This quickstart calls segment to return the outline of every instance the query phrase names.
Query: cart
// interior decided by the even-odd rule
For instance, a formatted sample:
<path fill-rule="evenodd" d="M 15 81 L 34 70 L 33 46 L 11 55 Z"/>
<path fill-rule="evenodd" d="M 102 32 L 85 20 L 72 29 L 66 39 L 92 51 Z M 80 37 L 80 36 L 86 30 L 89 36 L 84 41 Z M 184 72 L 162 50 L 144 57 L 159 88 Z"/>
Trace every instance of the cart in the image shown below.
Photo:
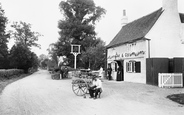
<path fill-rule="evenodd" d="M 92 74 L 93 73 L 89 70 L 85 69 L 81 69 L 79 73 L 79 75 L 75 75 L 75 76 L 72 81 L 72 89 L 74 93 L 78 96 L 84 96 L 84 95 L 89 93 L 88 90 L 88 89 L 90 85 L 91 83 L 92 85 L 92 78 L 96 75 Z"/>

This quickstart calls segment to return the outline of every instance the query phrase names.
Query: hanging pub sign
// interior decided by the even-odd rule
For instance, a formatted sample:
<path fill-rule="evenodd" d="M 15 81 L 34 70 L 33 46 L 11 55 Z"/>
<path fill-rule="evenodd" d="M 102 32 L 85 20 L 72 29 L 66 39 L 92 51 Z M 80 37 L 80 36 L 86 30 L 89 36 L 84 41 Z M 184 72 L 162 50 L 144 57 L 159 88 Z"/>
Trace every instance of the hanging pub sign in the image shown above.
<path fill-rule="evenodd" d="M 80 45 L 72 44 L 71 47 L 71 53 L 79 53 L 80 55 Z"/>
<path fill-rule="evenodd" d="M 71 44 L 71 52 L 74 56 L 74 69 L 76 69 L 77 65 L 77 55 L 80 54 L 80 46 L 82 45 L 79 45 Z"/>

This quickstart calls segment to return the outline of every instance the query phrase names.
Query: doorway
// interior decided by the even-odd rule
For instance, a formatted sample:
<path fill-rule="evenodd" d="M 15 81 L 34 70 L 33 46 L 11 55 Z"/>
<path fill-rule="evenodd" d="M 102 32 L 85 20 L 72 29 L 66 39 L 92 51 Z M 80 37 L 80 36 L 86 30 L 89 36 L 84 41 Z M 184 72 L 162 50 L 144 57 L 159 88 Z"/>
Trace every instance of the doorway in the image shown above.
<path fill-rule="evenodd" d="M 124 81 L 124 65 L 123 67 L 124 63 L 124 60 L 116 60 L 117 64 L 118 64 L 117 73 L 117 81 Z"/>

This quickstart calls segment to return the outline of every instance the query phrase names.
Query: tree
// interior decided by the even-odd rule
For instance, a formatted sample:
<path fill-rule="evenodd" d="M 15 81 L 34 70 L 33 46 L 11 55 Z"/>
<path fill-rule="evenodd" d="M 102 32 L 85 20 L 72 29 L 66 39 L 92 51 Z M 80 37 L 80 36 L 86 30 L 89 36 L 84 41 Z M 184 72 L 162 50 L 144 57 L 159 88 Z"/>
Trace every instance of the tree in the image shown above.
<path fill-rule="evenodd" d="M 42 60 L 41 59 L 40 65 L 42 68 L 46 68 L 49 60 L 50 59 L 46 58 Z"/>
<path fill-rule="evenodd" d="M 28 47 L 29 48 L 33 46 L 40 48 L 40 45 L 37 43 L 36 42 L 40 36 L 43 36 L 37 32 L 32 31 L 31 28 L 31 24 L 25 22 L 19 21 L 21 22 L 12 22 L 14 23 L 10 26 L 14 28 L 14 31 L 11 31 L 12 36 L 15 40 L 17 45 L 18 44 L 20 43 Z"/>
<path fill-rule="evenodd" d="M 83 51 L 80 58 L 81 62 L 85 65 L 85 68 L 89 68 L 95 70 L 101 69 L 99 68 L 102 67 L 104 68 L 105 66 L 105 56 L 106 58 L 105 51 L 105 44 L 99 37 L 98 39 L 90 43 L 93 43 L 93 45 L 91 45 L 88 47 L 87 47 L 85 52 Z"/>
<path fill-rule="evenodd" d="M 9 65 L 8 62 L 8 48 L 7 44 L 8 42 L 9 34 L 6 34 L 5 29 L 6 31 L 6 25 L 8 20 L 7 19 L 4 15 L 4 11 L 1 6 L 1 3 L 0 6 L 0 69 L 5 68 L 3 69 L 7 69 Z"/>
<path fill-rule="evenodd" d="M 37 55 L 33 52 L 31 52 L 31 66 L 30 64 L 31 68 L 32 68 L 37 70 L 39 65 L 39 60 Z"/>
<path fill-rule="evenodd" d="M 99 6 L 95 6 L 95 4 L 93 0 L 67 0 L 66 2 L 64 1 L 61 2 L 59 6 L 62 13 L 63 13 L 64 19 L 59 21 L 58 28 L 59 26 L 60 31 L 59 33 L 61 37 L 61 42 L 67 45 L 67 43 L 71 43 L 80 44 L 80 41 L 84 40 L 85 38 L 90 36 L 93 37 L 96 35 L 95 28 L 95 23 L 100 19 L 103 14 L 105 14 L 105 9 L 104 9 Z"/>
<path fill-rule="evenodd" d="M 56 50 L 54 43 L 53 43 L 51 44 L 50 44 L 48 49 L 47 50 L 49 55 L 49 59 L 50 58 L 56 62 L 58 65 L 58 58 L 55 50 Z"/>
<path fill-rule="evenodd" d="M 58 25 L 60 37 L 57 43 L 55 43 L 55 48 L 56 48 L 55 52 L 56 52 L 58 56 L 66 56 L 69 60 L 69 65 L 73 65 L 73 55 L 70 54 L 71 44 L 77 44 L 81 45 L 82 52 L 83 51 L 85 51 L 88 46 L 89 48 L 89 44 L 83 44 L 86 39 L 88 40 L 86 41 L 92 41 L 96 40 L 96 36 L 95 27 L 96 22 L 100 20 L 100 19 L 106 11 L 102 8 L 100 6 L 96 6 L 93 0 L 66 0 L 68 1 L 63 1 L 59 4 L 60 10 L 64 17 L 63 19 L 59 21 Z M 79 58 L 80 58 L 80 56 L 76 57 Z"/>
<path fill-rule="evenodd" d="M 45 54 L 41 54 L 41 56 L 40 54 L 38 58 L 39 64 L 39 66 L 44 68 L 45 67 L 47 66 L 42 67 L 44 66 L 42 66 L 42 61 L 48 58 L 47 57 Z"/>
<path fill-rule="evenodd" d="M 10 58 L 10 64 L 12 68 L 23 69 L 25 73 L 27 73 L 29 69 L 30 68 L 34 68 L 38 67 L 38 58 L 35 53 L 31 52 L 29 48 L 24 45 L 20 43 L 19 44 L 15 44 L 11 49 L 10 51 L 10 55 L 9 60 Z"/>
<path fill-rule="evenodd" d="M 42 55 L 39 55 L 39 60 L 41 61 L 47 58 L 48 57 L 44 54 L 40 54 Z"/>

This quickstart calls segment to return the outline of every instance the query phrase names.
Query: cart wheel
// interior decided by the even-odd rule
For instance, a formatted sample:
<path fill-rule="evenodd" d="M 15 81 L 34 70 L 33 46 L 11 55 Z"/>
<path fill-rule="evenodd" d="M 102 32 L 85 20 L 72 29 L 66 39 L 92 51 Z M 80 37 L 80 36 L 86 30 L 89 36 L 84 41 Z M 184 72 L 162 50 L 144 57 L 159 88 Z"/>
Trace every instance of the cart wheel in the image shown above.
<path fill-rule="evenodd" d="M 87 93 L 88 89 L 87 91 L 87 86 L 85 82 L 83 83 L 79 82 L 81 83 L 78 83 L 72 84 L 72 89 L 74 93 L 78 96 L 82 96 Z"/>

